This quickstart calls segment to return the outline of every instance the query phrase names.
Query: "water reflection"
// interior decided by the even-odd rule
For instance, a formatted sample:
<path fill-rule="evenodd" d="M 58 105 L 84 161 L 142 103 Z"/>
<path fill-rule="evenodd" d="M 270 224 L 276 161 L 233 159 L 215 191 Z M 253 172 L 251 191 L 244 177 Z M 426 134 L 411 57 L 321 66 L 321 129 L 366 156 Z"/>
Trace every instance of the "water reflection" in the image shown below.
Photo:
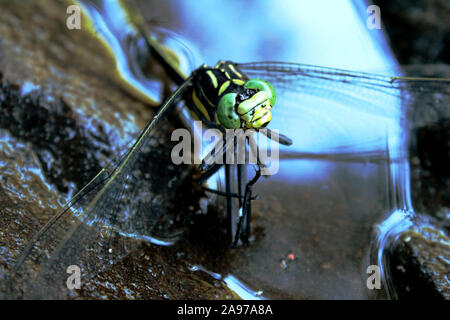
<path fill-rule="evenodd" d="M 116 68 L 120 77 L 142 97 L 148 99 L 152 102 L 161 100 L 160 94 L 162 86 L 160 82 L 155 80 L 151 81 L 143 75 L 139 68 L 134 65 L 138 62 L 134 59 L 130 59 L 128 52 L 129 48 L 123 48 L 127 43 L 126 37 L 135 32 L 127 22 L 127 18 L 125 12 L 118 2 L 114 1 L 103 1 L 98 8 L 96 1 L 86 1 L 85 3 L 79 2 L 88 18 L 92 22 L 94 30 L 102 39 L 110 50 L 116 62 Z M 101 7 L 103 10 L 99 13 Z"/>
<path fill-rule="evenodd" d="M 172 21 L 163 20 L 178 33 L 198 46 L 206 64 L 211 65 L 224 58 L 234 61 L 286 61 L 357 70 L 377 70 L 397 67 L 385 45 L 387 44 L 373 41 L 383 31 L 366 29 L 366 21 L 360 18 L 366 16 L 364 1 L 355 1 L 360 7 L 356 6 L 350 1 L 300 1 L 290 0 L 281 2 L 273 1 L 230 1 L 226 2 L 216 1 L 168 1 L 175 17 Z M 153 16 L 149 9 L 148 15 Z"/>
<path fill-rule="evenodd" d="M 217 273 L 212 272 L 199 265 L 193 265 L 189 266 L 189 270 L 194 271 L 192 272 L 198 271 L 205 272 L 214 279 L 223 281 L 231 290 L 241 298 L 247 300 L 264 300 L 266 299 L 262 296 L 263 292 L 261 291 L 253 291 L 235 277 L 231 275 L 223 276 Z"/>
<path fill-rule="evenodd" d="M 390 247 L 394 242 L 398 240 L 399 235 L 412 227 L 413 225 L 412 219 L 414 218 L 414 213 L 409 211 L 402 210 L 393 211 L 393 213 L 377 227 L 379 233 L 377 236 L 374 250 L 377 261 L 382 273 L 383 284 L 389 298 L 395 298 L 395 292 L 390 281 L 389 266 L 385 260 L 385 255 L 384 250 Z"/>

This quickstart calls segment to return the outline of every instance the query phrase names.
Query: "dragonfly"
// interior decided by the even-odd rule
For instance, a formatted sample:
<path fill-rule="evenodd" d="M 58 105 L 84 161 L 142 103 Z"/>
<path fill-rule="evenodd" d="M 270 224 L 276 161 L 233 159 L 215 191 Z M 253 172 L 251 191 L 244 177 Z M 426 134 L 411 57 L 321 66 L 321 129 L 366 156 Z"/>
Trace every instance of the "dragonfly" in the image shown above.
<path fill-rule="evenodd" d="M 253 130 L 286 147 L 280 157 L 284 158 L 327 157 L 326 153 L 313 153 L 301 152 L 301 141 L 287 137 L 298 127 L 298 117 L 313 117 L 315 113 L 309 111 L 318 105 L 301 107 L 301 103 L 306 96 L 326 103 L 338 99 L 344 107 L 343 115 L 356 111 L 379 117 L 402 117 L 405 109 L 416 103 L 425 104 L 431 108 L 448 105 L 450 79 L 410 77 L 395 77 L 287 62 L 264 62 L 238 63 L 221 60 L 215 67 L 201 66 L 192 72 L 190 76 L 185 76 L 167 56 L 161 46 L 145 28 L 139 28 L 136 37 L 145 40 L 146 49 L 167 72 L 176 88 L 161 106 L 126 153 L 110 166 L 104 168 L 53 217 L 42 227 L 25 247 L 14 266 L 10 290 L 22 297 L 60 297 L 66 294 L 67 267 L 71 265 L 80 266 L 83 274 L 96 274 L 118 261 L 136 247 L 136 239 L 169 246 L 181 236 L 178 232 L 168 232 L 171 223 L 166 214 L 171 201 L 177 201 L 177 197 L 169 197 L 191 171 L 172 164 L 172 148 L 161 148 L 173 142 L 168 133 L 173 130 L 173 114 L 178 115 L 180 104 L 207 128 L 216 129 L 222 132 L 228 129 Z M 247 181 L 246 164 L 214 164 L 213 160 L 223 158 L 227 151 L 236 149 L 235 140 L 216 141 L 220 147 L 205 157 L 197 168 L 202 172 L 198 182 L 206 191 L 226 198 L 227 238 L 232 246 L 251 241 L 252 188 L 257 182 L 266 163 L 256 158 L 254 176 Z M 225 171 L 225 190 L 214 190 L 203 184 L 223 166 Z M 275 119 L 286 135 L 269 128 Z M 386 106 L 391 99 L 399 102 L 399 109 L 392 109 Z M 333 154 L 346 156 L 345 148 L 338 149 Z M 253 145 L 251 137 L 245 139 L 248 150 Z M 18 281 L 22 284 L 18 293 L 14 281 Z M 30 264 L 39 266 L 36 272 L 31 271 Z M 371 157 L 370 149 L 365 157 Z M 34 279 L 26 281 L 18 279 Z"/>

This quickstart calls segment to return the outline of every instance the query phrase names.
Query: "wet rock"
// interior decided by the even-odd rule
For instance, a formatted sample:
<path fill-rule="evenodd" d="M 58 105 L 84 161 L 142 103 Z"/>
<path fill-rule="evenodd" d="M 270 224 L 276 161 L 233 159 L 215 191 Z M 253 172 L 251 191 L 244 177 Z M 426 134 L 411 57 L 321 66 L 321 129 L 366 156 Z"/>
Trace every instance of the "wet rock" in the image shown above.
<path fill-rule="evenodd" d="M 450 130 L 449 120 L 447 116 L 449 106 L 443 106 L 443 109 L 428 110 L 427 106 L 418 104 L 414 107 L 412 118 L 419 122 L 426 116 L 433 118 L 431 123 L 417 126 L 411 132 L 410 141 L 411 188 L 414 206 L 417 212 L 434 217 L 432 227 L 423 226 L 418 232 L 411 231 L 401 236 L 390 251 L 391 270 L 395 289 L 399 298 L 417 299 L 424 298 L 449 299 L 450 282 L 449 277 L 450 266 L 448 259 L 450 252 L 448 236 L 450 229 L 450 218 L 449 214 L 450 200 L 450 173 L 448 167 L 450 156 L 449 140 Z M 450 73 L 448 66 L 441 65 L 435 66 L 413 66 L 407 70 L 412 73 L 432 77 L 448 77 Z"/>
<path fill-rule="evenodd" d="M 401 234 L 398 241 L 392 246 L 387 254 L 390 265 L 391 280 L 393 285 L 396 299 L 450 299 L 450 240 L 447 235 L 440 230 L 441 228 L 429 225 L 423 226 L 417 230 L 405 232 Z"/>
<path fill-rule="evenodd" d="M 412 121 L 415 125 L 410 133 L 410 141 L 409 150 L 411 174 L 411 190 L 413 205 L 417 213 L 427 218 L 416 220 L 416 228 L 401 235 L 390 249 L 387 255 L 392 275 L 393 290 L 399 299 L 449 299 L 450 286 L 449 271 L 450 243 L 448 237 L 450 229 L 450 217 L 449 213 L 450 201 L 450 174 L 448 166 L 450 159 L 450 146 L 448 142 L 450 134 L 450 125 L 448 115 L 448 106 L 435 107 L 432 111 L 427 104 L 416 103 L 411 114 Z M 444 65 L 412 66 L 406 70 L 411 74 L 433 77 L 449 77 L 450 69 Z M 432 225 L 428 225 L 428 217 L 433 221 Z"/>
<path fill-rule="evenodd" d="M 442 220 L 448 219 L 443 212 L 447 212 L 450 205 L 450 173 L 448 164 L 450 161 L 450 147 L 449 143 L 450 133 L 450 122 L 448 105 L 444 104 L 434 104 L 432 108 L 424 102 L 415 102 L 410 114 L 410 118 L 412 123 L 411 127 L 409 146 L 409 152 L 411 172 L 411 188 L 414 206 L 417 212 L 428 214 Z M 450 76 L 450 67 L 446 65 L 414 65 L 407 68 L 407 75 L 447 78 Z M 448 92 L 450 88 L 442 88 Z"/>
<path fill-rule="evenodd" d="M 0 176 L 0 250 L 0 279 L 10 272 L 17 257 L 31 237 L 81 188 L 104 166 L 126 150 L 152 115 L 153 106 L 136 98 L 125 91 L 115 71 L 113 59 L 95 35 L 81 30 L 69 30 L 65 27 L 66 9 L 70 2 L 60 1 L 24 1 L 19 4 L 2 1 L 0 7 Z M 176 299 L 199 298 L 236 298 L 229 289 L 208 275 L 190 272 L 185 260 L 176 258 L 180 247 L 167 249 L 149 245 L 144 245 L 121 262 L 100 275 L 94 275 L 72 298 L 167 298 Z M 185 192 L 186 199 L 180 199 L 179 204 L 188 207 L 187 202 L 195 201 L 194 188 L 187 182 L 191 192 Z M 0 297 L 5 293 L 4 287 L 0 285 Z M 174 189 L 172 197 L 176 196 Z"/>
<path fill-rule="evenodd" d="M 448 1 L 444 0 L 436 0 L 432 1 L 422 0 L 417 1 L 399 0 L 377 0 L 373 2 L 381 8 L 381 19 L 390 39 L 390 44 L 394 51 L 396 57 L 401 64 L 446 63 L 450 63 L 450 30 L 449 25 L 450 13 Z"/>
<path fill-rule="evenodd" d="M 190 271 L 189 266 L 180 254 L 180 247 L 166 248 L 144 245 L 109 270 L 92 279 L 78 291 L 79 296 L 83 298 L 110 299 L 235 299 L 239 298 L 225 286 L 222 281 L 216 280 L 206 273 L 201 271 L 195 272 Z"/>
<path fill-rule="evenodd" d="M 413 121 L 409 148 L 411 175 L 411 190 L 414 209 L 418 213 L 433 217 L 433 226 L 419 226 L 418 230 L 406 232 L 400 236 L 387 255 L 390 263 L 393 282 L 398 298 L 418 299 L 423 298 L 449 299 L 449 272 L 450 268 L 448 259 L 450 252 L 448 240 L 450 196 L 450 179 L 448 165 L 450 158 L 448 105 L 443 105 L 441 109 L 432 109 L 425 103 L 414 105 L 410 117 Z M 405 70 L 407 75 L 450 78 L 450 70 L 448 66 L 450 54 L 450 38 L 448 1 L 443 0 L 429 1 L 378 0 L 373 2 L 380 7 L 382 20 L 392 48 L 397 59 L 403 65 L 409 65 Z"/>
<path fill-rule="evenodd" d="M 412 159 L 412 165 L 414 178 L 413 183 L 417 209 L 423 212 L 428 212 L 436 216 L 441 211 L 447 211 L 450 206 L 450 194 L 449 190 L 450 182 L 450 172 L 448 164 L 450 163 L 450 149 L 448 143 L 450 139 L 450 119 L 444 119 L 434 124 L 417 128 L 414 132 L 417 145 L 416 151 Z"/>
<path fill-rule="evenodd" d="M 406 298 L 411 299 L 426 298 L 449 299 L 450 282 L 449 277 L 450 266 L 448 259 L 450 252 L 448 236 L 450 229 L 450 173 L 448 165 L 450 161 L 450 147 L 449 143 L 450 131 L 450 124 L 448 116 L 448 106 L 435 104 L 432 111 L 426 103 L 416 103 L 410 115 L 413 123 L 413 128 L 410 134 L 409 150 L 411 174 L 411 190 L 413 205 L 417 213 L 432 218 L 433 226 L 419 225 L 419 232 L 409 232 L 401 236 L 399 241 L 395 243 L 389 254 L 390 258 L 394 285 L 398 294 L 398 298 Z M 441 77 L 448 78 L 450 74 L 450 68 L 446 65 L 415 65 L 407 68 L 407 74 L 411 74 L 432 77 Z"/>

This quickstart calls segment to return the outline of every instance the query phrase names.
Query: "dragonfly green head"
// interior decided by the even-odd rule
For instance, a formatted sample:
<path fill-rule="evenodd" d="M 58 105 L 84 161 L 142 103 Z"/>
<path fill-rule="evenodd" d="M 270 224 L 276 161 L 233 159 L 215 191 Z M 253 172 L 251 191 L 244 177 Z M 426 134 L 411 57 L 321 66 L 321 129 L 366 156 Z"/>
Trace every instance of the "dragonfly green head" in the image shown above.
<path fill-rule="evenodd" d="M 232 92 L 226 94 L 220 99 L 217 111 L 217 117 L 221 125 L 228 129 L 247 128 L 259 129 L 265 127 L 271 120 L 272 116 L 271 109 L 274 105 L 276 101 L 276 95 L 274 87 L 267 81 L 259 79 L 250 79 L 243 86 L 244 93 Z M 251 95 L 247 95 L 248 91 Z"/>

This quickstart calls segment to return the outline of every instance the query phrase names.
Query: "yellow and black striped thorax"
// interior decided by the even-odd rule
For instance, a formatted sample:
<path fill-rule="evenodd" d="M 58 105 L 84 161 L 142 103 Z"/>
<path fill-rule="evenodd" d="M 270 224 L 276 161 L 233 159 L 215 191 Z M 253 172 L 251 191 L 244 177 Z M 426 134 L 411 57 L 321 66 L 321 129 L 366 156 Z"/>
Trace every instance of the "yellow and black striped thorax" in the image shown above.
<path fill-rule="evenodd" d="M 218 123 L 216 115 L 217 111 L 217 107 L 221 97 L 225 94 L 230 92 L 243 93 L 244 90 L 243 85 L 248 78 L 229 61 L 221 61 L 214 67 L 203 66 L 193 72 L 193 83 L 192 92 L 189 94 L 190 106 L 194 110 L 196 114 L 201 116 L 205 120 Z"/>

